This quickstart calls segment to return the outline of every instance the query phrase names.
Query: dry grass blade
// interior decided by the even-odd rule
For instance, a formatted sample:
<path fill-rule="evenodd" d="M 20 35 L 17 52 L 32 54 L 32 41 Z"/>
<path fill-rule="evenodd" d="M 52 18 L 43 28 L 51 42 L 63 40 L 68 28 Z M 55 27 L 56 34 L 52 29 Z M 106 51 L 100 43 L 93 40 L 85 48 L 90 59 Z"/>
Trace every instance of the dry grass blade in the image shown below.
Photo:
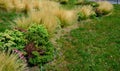
<path fill-rule="evenodd" d="M 11 55 L 10 52 L 6 53 L 4 52 L 0 52 L 0 58 L 1 56 L 0 61 L 0 71 L 25 71 L 27 69 L 26 64 L 27 63 L 22 62 L 20 59 L 19 60 L 17 55 L 12 53 Z"/>

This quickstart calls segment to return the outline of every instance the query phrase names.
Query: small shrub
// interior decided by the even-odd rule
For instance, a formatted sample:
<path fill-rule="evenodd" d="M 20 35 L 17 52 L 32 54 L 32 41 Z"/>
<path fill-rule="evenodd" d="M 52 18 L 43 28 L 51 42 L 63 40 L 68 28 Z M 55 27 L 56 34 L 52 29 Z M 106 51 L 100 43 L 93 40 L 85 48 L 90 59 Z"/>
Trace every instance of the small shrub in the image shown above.
<path fill-rule="evenodd" d="M 113 8 L 113 6 L 110 2 L 106 1 L 101 1 L 103 2 L 98 2 L 99 6 L 96 8 L 96 12 L 98 16 L 101 15 L 105 15 L 111 12 L 112 12 Z"/>
<path fill-rule="evenodd" d="M 52 60 L 53 59 L 54 51 L 53 45 L 51 44 L 48 38 L 49 38 L 47 31 L 42 25 L 33 25 L 33 26 L 29 28 L 27 33 L 26 34 L 26 40 L 27 38 L 29 42 L 28 43 L 25 48 L 26 53 L 27 51 L 26 58 L 28 59 L 28 63 L 32 66 L 33 66 L 39 65 L 40 66 Z"/>
<path fill-rule="evenodd" d="M 44 42 L 48 41 L 48 33 L 46 29 L 44 29 L 46 28 L 41 25 L 33 25 L 33 26 L 29 28 L 26 34 L 27 40 L 31 41 L 29 42 L 36 41 L 34 43 L 38 45 L 43 44 L 47 44 Z"/>
<path fill-rule="evenodd" d="M 5 53 L 6 52 L 0 52 L 0 71 L 26 71 L 27 70 L 27 66 L 26 63 L 19 59 L 19 57 L 15 54 L 9 52 Z"/>
<path fill-rule="evenodd" d="M 81 19 L 82 21 L 82 19 L 86 19 L 96 16 L 96 13 L 94 11 L 92 6 L 88 5 L 86 6 L 82 6 L 84 7 L 80 8 L 78 15 L 80 20 Z"/>
<path fill-rule="evenodd" d="M 26 40 L 24 38 L 24 34 L 22 32 L 15 30 L 6 30 L 5 32 L 1 33 L 0 34 L 0 50 L 4 50 L 13 49 L 17 49 L 23 51 L 23 49 L 26 43 Z"/>

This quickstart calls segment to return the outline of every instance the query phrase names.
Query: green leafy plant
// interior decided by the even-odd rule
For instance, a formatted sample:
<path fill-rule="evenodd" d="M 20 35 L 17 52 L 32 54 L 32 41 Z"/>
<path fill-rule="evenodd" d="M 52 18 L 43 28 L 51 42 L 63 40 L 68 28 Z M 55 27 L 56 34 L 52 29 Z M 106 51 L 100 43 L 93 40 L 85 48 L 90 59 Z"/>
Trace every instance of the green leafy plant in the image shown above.
<path fill-rule="evenodd" d="M 26 37 L 28 41 L 33 42 L 34 40 L 34 43 L 38 45 L 45 44 L 46 44 L 46 43 L 48 40 L 48 33 L 44 26 L 40 25 L 31 25 L 33 26 L 29 28 L 27 34 L 26 32 Z"/>
<path fill-rule="evenodd" d="M 0 34 L 0 50 L 7 50 L 9 48 L 10 49 L 14 49 L 23 50 L 24 47 L 26 43 L 26 40 L 24 38 L 24 34 L 21 32 L 17 30 L 6 30 L 5 32 L 1 33 Z"/>
<path fill-rule="evenodd" d="M 26 56 L 28 60 L 28 63 L 32 66 L 40 65 L 38 66 L 40 66 L 46 63 L 47 62 L 51 61 L 53 58 L 54 53 L 54 49 L 53 46 L 49 40 L 48 32 L 47 31 L 44 27 L 45 26 L 39 25 L 34 25 L 32 26 L 28 29 L 28 30 L 26 34 L 26 40 L 27 38 L 29 42 L 28 43 L 25 48 L 26 53 L 27 52 Z"/>

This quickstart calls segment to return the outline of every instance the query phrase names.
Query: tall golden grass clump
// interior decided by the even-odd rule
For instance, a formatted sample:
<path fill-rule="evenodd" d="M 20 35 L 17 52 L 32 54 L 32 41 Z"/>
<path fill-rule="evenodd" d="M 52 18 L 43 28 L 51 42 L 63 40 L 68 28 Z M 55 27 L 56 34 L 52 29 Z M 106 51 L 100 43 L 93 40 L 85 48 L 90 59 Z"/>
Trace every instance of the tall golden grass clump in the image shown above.
<path fill-rule="evenodd" d="M 28 12 L 26 13 L 33 11 L 34 7 L 35 8 L 39 9 L 40 7 L 39 8 L 40 1 L 38 0 L 0 0 L 0 7 L 8 11 L 22 12 Z"/>
<path fill-rule="evenodd" d="M 17 55 L 12 53 L 11 55 L 10 52 L 6 53 L 4 52 L 0 52 L 0 71 L 25 71 L 27 69 L 26 64 L 19 59 L 18 60 L 18 56 Z"/>
<path fill-rule="evenodd" d="M 40 2 L 42 1 L 38 0 L 32 0 L 33 9 L 36 10 L 40 10 Z"/>
<path fill-rule="evenodd" d="M 23 0 L 23 2 L 25 6 L 24 12 L 27 13 L 29 13 L 33 11 L 34 6 L 32 2 L 32 0 Z M 35 1 L 36 1 L 37 0 L 35 0 Z"/>
<path fill-rule="evenodd" d="M 14 5 L 12 4 L 11 0 L 0 0 L 0 8 L 1 8 L 7 11 L 12 11 L 14 9 Z"/>
<path fill-rule="evenodd" d="M 106 1 L 105 1 L 98 2 L 99 6 L 97 7 L 96 12 L 99 14 L 107 14 L 111 12 L 112 12 L 113 8 L 113 6 L 110 2 Z"/>
<path fill-rule="evenodd" d="M 59 3 L 53 1 L 45 0 L 41 0 L 40 2 L 40 6 L 39 6 L 41 10 L 45 10 L 50 11 L 54 10 L 59 9 L 60 5 Z"/>
<path fill-rule="evenodd" d="M 90 17 L 95 15 L 95 13 L 92 6 L 88 5 L 85 6 L 82 7 L 82 9 L 81 7 L 78 14 L 80 18 L 81 19 L 85 19 L 90 18 Z"/>
<path fill-rule="evenodd" d="M 24 0 L 10 0 L 13 6 L 14 6 L 14 10 L 17 12 L 21 12 L 24 11 L 25 7 L 25 5 L 23 1 Z"/>
<path fill-rule="evenodd" d="M 51 13 L 47 12 L 43 10 L 44 11 L 33 12 L 29 15 L 29 19 L 30 18 L 32 22 L 39 24 L 43 24 L 46 28 L 48 31 L 49 32 L 54 32 L 56 28 L 57 28 L 59 24 L 57 23 L 59 23 L 57 17 Z"/>
<path fill-rule="evenodd" d="M 55 30 L 60 24 L 62 27 L 65 26 L 72 24 L 74 20 L 75 22 L 76 18 L 76 14 L 75 11 L 71 10 L 67 10 L 61 9 L 59 4 L 55 2 L 46 0 L 43 1 L 43 0 L 38 1 L 40 0 L 33 0 L 32 2 L 32 6 L 34 6 L 30 9 L 32 9 L 32 11 L 28 13 L 28 17 L 24 17 L 20 18 L 14 20 L 17 25 L 16 25 L 19 29 L 21 26 L 21 29 L 26 29 L 32 24 L 43 24 L 50 33 L 55 31 Z M 27 7 L 29 8 L 28 5 Z"/>
<path fill-rule="evenodd" d="M 28 12 L 26 13 L 38 10 L 47 10 L 52 11 L 54 9 L 58 9 L 60 6 L 60 4 L 56 2 L 47 0 L 0 0 L 0 8 L 4 9 L 8 11 L 22 12 Z"/>
<path fill-rule="evenodd" d="M 59 10 L 55 10 L 54 13 L 60 21 L 62 27 L 64 27 L 70 25 L 76 21 L 76 12 L 72 10 L 70 10 L 58 9 Z"/>
<path fill-rule="evenodd" d="M 14 25 L 13 23 L 13 26 L 14 28 L 26 30 L 30 25 L 31 27 L 32 21 L 30 18 L 26 17 L 22 16 L 24 17 L 18 18 L 17 18 L 13 21 L 17 24 Z"/>
<path fill-rule="evenodd" d="M 56 28 L 57 28 L 59 24 L 58 25 L 58 20 L 56 16 L 51 13 L 47 13 L 44 11 L 39 11 L 35 12 L 29 13 L 28 17 L 22 17 L 14 20 L 15 24 L 16 22 L 16 27 L 18 28 L 25 29 L 25 30 L 33 24 L 43 24 L 45 26 L 49 33 L 50 33 L 54 32 Z"/>

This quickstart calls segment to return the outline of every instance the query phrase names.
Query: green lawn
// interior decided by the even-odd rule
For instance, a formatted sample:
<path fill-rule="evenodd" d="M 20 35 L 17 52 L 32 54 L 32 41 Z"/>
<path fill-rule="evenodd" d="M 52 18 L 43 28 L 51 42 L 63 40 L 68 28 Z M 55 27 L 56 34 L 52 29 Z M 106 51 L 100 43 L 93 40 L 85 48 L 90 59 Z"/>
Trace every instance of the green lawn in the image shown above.
<path fill-rule="evenodd" d="M 56 62 L 52 63 L 54 64 L 50 66 L 49 70 L 62 71 L 119 71 L 120 69 L 120 5 L 114 5 L 114 13 L 113 11 L 112 15 L 103 17 L 96 19 L 92 19 L 91 21 L 87 22 L 83 22 L 79 24 L 79 28 L 72 30 L 69 34 L 65 34 L 65 36 L 63 36 L 57 41 L 59 45 L 58 49 L 60 48 L 62 54 L 60 55 L 61 57 L 56 60 Z M 53 65 L 53 69 L 52 67 Z"/>

